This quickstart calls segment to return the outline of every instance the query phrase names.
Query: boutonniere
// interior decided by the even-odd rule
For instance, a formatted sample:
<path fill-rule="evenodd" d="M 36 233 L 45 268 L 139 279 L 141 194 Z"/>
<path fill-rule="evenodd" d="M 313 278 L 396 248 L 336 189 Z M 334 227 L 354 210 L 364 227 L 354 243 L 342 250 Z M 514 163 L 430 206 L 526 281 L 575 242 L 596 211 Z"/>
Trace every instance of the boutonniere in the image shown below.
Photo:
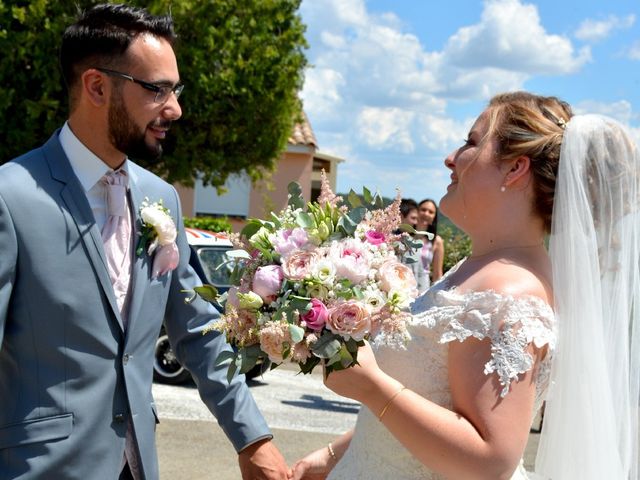
<path fill-rule="evenodd" d="M 168 209 L 163 204 L 162 200 L 150 204 L 148 197 L 144 199 L 140 208 L 140 216 L 142 219 L 142 229 L 140 233 L 140 239 L 136 251 L 137 256 L 141 256 L 146 249 L 148 255 L 151 256 L 155 253 L 153 264 L 152 273 L 153 278 L 164 274 L 176 268 L 179 260 L 179 253 L 175 242 L 177 235 L 177 229 Z"/>

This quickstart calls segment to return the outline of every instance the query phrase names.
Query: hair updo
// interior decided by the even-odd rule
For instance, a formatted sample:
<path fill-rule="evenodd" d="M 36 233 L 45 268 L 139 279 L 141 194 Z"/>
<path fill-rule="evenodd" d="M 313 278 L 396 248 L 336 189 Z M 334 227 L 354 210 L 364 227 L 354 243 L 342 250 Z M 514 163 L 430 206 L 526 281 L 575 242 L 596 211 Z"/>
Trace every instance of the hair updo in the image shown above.
<path fill-rule="evenodd" d="M 531 168 L 534 184 L 534 212 L 543 219 L 545 231 L 550 232 L 556 180 L 562 140 L 565 126 L 573 115 L 569 104 L 554 97 L 545 97 L 523 92 L 515 92 L 497 95 L 491 99 L 488 109 L 489 119 L 489 128 L 488 133 L 496 139 L 498 147 L 497 155 L 502 160 L 512 160 L 524 155 L 531 160 Z"/>

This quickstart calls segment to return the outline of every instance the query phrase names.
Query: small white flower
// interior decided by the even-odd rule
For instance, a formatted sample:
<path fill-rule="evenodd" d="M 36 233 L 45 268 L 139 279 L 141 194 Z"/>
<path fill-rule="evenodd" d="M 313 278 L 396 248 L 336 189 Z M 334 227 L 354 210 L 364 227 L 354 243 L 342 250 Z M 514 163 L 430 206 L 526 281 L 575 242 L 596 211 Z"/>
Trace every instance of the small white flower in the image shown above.
<path fill-rule="evenodd" d="M 315 263 L 312 269 L 312 276 L 320 281 L 323 285 L 330 286 L 332 285 L 335 279 L 336 272 L 336 268 L 334 264 L 328 259 L 325 258 Z"/>

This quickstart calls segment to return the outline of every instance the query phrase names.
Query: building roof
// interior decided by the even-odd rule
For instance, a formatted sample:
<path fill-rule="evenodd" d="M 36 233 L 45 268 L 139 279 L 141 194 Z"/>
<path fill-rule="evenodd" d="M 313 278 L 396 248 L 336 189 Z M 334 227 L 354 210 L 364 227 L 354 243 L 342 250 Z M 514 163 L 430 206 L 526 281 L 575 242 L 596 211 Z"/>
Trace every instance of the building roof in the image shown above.
<path fill-rule="evenodd" d="M 304 111 L 301 114 L 301 121 L 295 124 L 292 134 L 287 141 L 292 145 L 309 146 L 317 147 L 317 141 L 311 125 Z"/>

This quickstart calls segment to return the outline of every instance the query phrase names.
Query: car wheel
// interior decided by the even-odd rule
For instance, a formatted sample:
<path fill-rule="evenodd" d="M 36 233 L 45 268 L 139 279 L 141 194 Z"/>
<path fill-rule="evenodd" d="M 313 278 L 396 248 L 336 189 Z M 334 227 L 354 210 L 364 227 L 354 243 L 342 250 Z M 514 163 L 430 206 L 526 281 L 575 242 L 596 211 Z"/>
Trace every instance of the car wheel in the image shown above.
<path fill-rule="evenodd" d="M 153 376 L 155 381 L 168 384 L 180 384 L 185 382 L 191 378 L 189 373 L 178 361 L 170 345 L 168 336 L 163 327 L 155 345 L 154 367 Z"/>

